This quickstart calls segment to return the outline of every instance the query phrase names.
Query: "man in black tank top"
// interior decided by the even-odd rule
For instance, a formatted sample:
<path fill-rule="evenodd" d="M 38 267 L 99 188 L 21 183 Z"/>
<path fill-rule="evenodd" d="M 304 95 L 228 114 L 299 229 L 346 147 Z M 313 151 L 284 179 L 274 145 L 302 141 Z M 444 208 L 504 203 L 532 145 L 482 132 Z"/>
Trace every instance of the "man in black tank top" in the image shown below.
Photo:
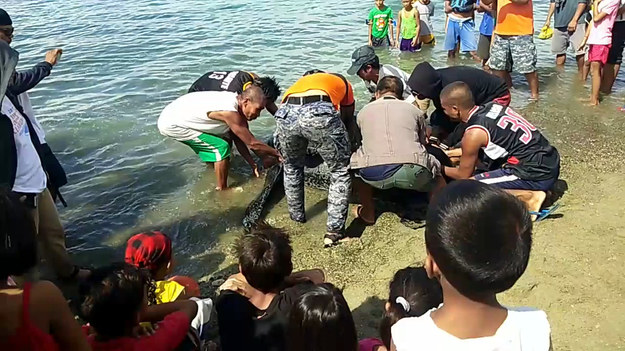
<path fill-rule="evenodd" d="M 559 175 L 560 167 L 559 153 L 534 126 L 509 107 L 492 102 L 481 106 L 476 106 L 470 89 L 466 83 L 454 82 L 444 88 L 441 94 L 441 103 L 444 110 L 451 120 L 466 123 L 467 127 L 462 140 L 462 151 L 459 168 L 445 167 L 444 172 L 446 176 L 455 179 L 467 179 L 472 177 L 479 181 L 500 187 L 515 195 L 527 204 L 530 211 L 538 212 L 548 192 L 552 188 Z M 477 175 L 473 175 L 480 150 L 484 152 L 485 157 L 492 161 L 502 163 L 502 168 Z"/>
<path fill-rule="evenodd" d="M 206 73 L 192 84 L 188 91 L 189 93 L 197 91 L 226 91 L 235 92 L 239 94 L 252 84 L 258 85 L 262 89 L 267 100 L 266 108 L 273 116 L 277 110 L 275 102 L 281 94 L 281 90 L 274 77 L 260 77 L 254 73 L 243 71 L 212 71 Z"/>

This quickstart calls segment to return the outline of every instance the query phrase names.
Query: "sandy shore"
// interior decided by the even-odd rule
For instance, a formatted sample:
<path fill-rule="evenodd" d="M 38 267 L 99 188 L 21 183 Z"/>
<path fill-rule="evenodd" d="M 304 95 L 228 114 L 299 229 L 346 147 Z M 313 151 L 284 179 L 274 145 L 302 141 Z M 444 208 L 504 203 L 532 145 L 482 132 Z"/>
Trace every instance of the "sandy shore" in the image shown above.
<path fill-rule="evenodd" d="M 501 301 L 510 306 L 530 306 L 546 310 L 551 323 L 554 350 L 616 350 L 625 347 L 625 316 L 623 258 L 625 251 L 625 224 L 619 220 L 625 217 L 623 167 L 616 163 L 616 151 L 622 149 L 623 143 L 621 135 L 624 125 L 618 115 L 607 117 L 572 118 L 563 112 L 554 112 L 553 107 L 535 107 L 524 110 L 526 117 L 545 130 L 551 141 L 561 152 L 563 161 L 561 178 L 567 181 L 570 189 L 560 201 L 562 206 L 555 216 L 535 225 L 533 250 L 529 267 L 524 275 L 512 289 L 501 295 Z M 322 241 L 325 225 L 325 196 L 324 192 L 307 189 L 306 205 L 309 222 L 304 225 L 295 224 L 287 218 L 285 200 L 278 203 L 266 217 L 270 223 L 287 228 L 291 234 L 294 250 L 294 261 L 296 269 L 319 267 L 327 272 L 328 281 L 344 288 L 344 293 L 352 309 L 361 336 L 377 336 L 377 326 L 388 291 L 388 282 L 396 270 L 422 261 L 425 255 L 423 229 L 413 230 L 401 224 L 397 215 L 390 213 L 383 214 L 374 227 L 367 228 L 360 239 L 355 239 L 332 249 L 322 249 Z M 232 255 L 228 255 L 219 268 L 231 267 L 234 262 Z M 216 250 L 226 250 L 230 240 L 226 240 Z"/>

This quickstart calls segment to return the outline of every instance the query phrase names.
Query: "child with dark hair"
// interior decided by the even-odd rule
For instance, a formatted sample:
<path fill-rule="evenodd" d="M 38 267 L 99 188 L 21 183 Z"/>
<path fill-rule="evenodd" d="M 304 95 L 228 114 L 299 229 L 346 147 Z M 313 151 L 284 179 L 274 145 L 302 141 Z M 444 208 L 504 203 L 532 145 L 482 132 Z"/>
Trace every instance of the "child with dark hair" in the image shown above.
<path fill-rule="evenodd" d="M 287 338 L 289 351 L 358 351 L 357 335 L 353 318 L 349 307 L 341 291 L 330 283 L 324 283 L 316 286 L 298 298 L 295 302 L 289 314 L 289 325 Z"/>
<path fill-rule="evenodd" d="M 35 225 L 26 208 L 12 192 L 0 188 L 0 321 L 0 350 L 46 351 L 67 350 L 90 350 L 89 346 L 72 314 L 62 293 L 55 285 L 47 281 L 41 281 L 34 283 L 27 282 L 20 287 L 8 283 L 9 276 L 21 276 L 37 265 L 37 245 Z"/>
<path fill-rule="evenodd" d="M 511 288 L 524 272 L 528 264 L 532 241 L 532 224 L 529 213 L 521 201 L 502 190 L 490 185 L 470 180 L 460 180 L 449 184 L 429 205 L 425 234 L 427 254 L 425 265 L 428 276 L 439 280 L 443 294 L 443 304 L 419 317 L 401 319 L 392 328 L 392 350 L 402 351 L 435 349 L 440 350 L 550 350 L 550 326 L 545 312 L 533 309 L 513 309 L 502 306 L 498 301 L 496 295 Z"/>
<path fill-rule="evenodd" d="M 385 311 L 380 326 L 380 332 L 381 340 L 373 338 L 360 341 L 360 351 L 386 351 L 390 349 L 391 341 L 391 327 L 400 320 L 407 317 L 419 317 L 431 309 L 439 306 L 442 302 L 442 294 L 441 287 L 437 280 L 429 278 L 424 267 L 406 267 L 396 272 L 389 285 L 389 297 L 385 305 Z"/>
<path fill-rule="evenodd" d="M 235 247 L 238 258 L 240 273 L 232 276 L 220 287 L 221 294 L 217 300 L 215 306 L 218 317 L 221 346 L 223 351 L 236 350 L 286 350 L 285 338 L 288 321 L 288 314 L 295 300 L 313 287 L 313 283 L 322 283 L 325 279 L 322 271 L 315 270 L 292 273 L 292 250 L 289 237 L 283 230 L 261 223 L 250 234 L 244 235 L 237 240 Z"/>
<path fill-rule="evenodd" d="M 80 311 L 84 320 L 88 322 L 95 333 L 89 336 L 88 340 L 94 350 L 164 350 L 176 350 L 184 341 L 192 321 L 196 314 L 199 306 L 193 301 L 186 300 L 150 306 L 148 308 L 148 296 L 151 288 L 149 276 L 142 270 L 124 263 L 120 263 L 94 270 L 90 277 L 81 287 L 82 302 Z M 158 327 L 153 334 L 137 338 L 133 335 L 140 321 L 159 322 Z"/>

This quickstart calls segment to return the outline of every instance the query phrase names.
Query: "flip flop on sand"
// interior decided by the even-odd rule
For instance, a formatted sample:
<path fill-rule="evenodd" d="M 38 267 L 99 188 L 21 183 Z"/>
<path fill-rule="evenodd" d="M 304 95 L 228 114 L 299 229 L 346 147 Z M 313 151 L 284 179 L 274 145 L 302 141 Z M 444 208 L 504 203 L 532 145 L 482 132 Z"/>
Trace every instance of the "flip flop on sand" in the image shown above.
<path fill-rule="evenodd" d="M 326 233 L 324 236 L 324 247 L 326 248 L 331 247 L 338 244 L 342 241 L 349 239 L 345 234 L 341 233 Z"/>
<path fill-rule="evenodd" d="M 358 205 L 353 208 L 353 215 L 354 215 L 356 219 L 358 219 L 363 222 L 366 226 L 371 226 L 375 224 L 375 219 L 371 221 L 372 220 L 368 220 L 364 219 L 361 215 L 361 212 L 363 207 L 362 205 Z"/>
<path fill-rule="evenodd" d="M 560 206 L 561 205 L 556 203 L 550 207 L 541 210 L 537 212 L 533 211 L 529 211 L 531 215 L 536 216 L 535 222 L 539 222 L 543 220 L 555 212 Z"/>

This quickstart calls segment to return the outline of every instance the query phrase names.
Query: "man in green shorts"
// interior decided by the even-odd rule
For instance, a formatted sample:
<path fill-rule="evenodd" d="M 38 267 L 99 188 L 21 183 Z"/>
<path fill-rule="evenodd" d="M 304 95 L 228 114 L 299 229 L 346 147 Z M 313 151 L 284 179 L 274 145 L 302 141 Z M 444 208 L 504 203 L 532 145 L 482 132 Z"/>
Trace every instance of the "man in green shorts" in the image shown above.
<path fill-rule="evenodd" d="M 170 137 L 187 145 L 193 149 L 203 162 L 214 164 L 217 181 L 216 190 L 223 190 L 227 188 L 227 180 L 230 162 L 231 142 L 235 143 L 238 151 L 251 167 L 255 176 L 259 176 L 258 168 L 249 151 L 250 149 L 262 159 L 265 167 L 282 160 L 278 151 L 256 139 L 249 130 L 248 122 L 257 118 L 265 107 L 266 101 L 262 89 L 254 84 L 240 94 L 222 91 L 202 91 L 189 93 L 180 97 L 172 102 L 162 111 L 157 123 L 160 133 L 165 136 Z"/>
<path fill-rule="evenodd" d="M 397 188 L 425 192 L 432 194 L 446 185 L 441 173 L 441 163 L 426 150 L 426 131 L 425 114 L 415 106 L 402 100 L 403 84 L 399 77 L 387 76 L 378 81 L 375 95 L 377 100 L 366 105 L 357 115 L 357 122 L 362 134 L 362 146 L 351 156 L 350 167 L 356 171 L 357 181 L 353 183 L 357 189 L 362 205 L 356 207 L 355 216 L 368 225 L 375 224 L 375 211 L 373 197 L 373 188 L 384 189 Z"/>

